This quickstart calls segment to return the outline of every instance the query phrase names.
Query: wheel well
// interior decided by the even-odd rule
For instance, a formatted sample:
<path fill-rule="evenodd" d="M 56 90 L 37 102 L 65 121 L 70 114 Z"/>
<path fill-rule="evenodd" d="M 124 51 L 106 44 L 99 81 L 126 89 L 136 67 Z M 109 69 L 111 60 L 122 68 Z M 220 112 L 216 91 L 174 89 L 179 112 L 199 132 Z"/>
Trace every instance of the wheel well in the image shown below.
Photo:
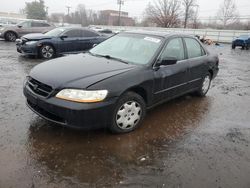
<path fill-rule="evenodd" d="M 144 100 L 147 105 L 148 100 L 147 99 L 147 93 L 145 89 L 141 87 L 135 87 L 130 89 L 127 91 L 131 91 L 136 93 L 141 96 Z"/>

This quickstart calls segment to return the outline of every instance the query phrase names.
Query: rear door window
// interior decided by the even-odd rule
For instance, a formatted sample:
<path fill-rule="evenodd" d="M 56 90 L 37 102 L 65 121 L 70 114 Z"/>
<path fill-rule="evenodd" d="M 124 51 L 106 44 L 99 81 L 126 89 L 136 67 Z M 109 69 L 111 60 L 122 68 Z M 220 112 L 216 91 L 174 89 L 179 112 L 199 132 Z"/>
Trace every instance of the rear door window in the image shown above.
<path fill-rule="evenodd" d="M 64 34 L 70 38 L 76 38 L 81 37 L 81 30 L 72 30 L 68 31 Z"/>
<path fill-rule="evenodd" d="M 44 27 L 44 23 L 38 22 L 32 22 L 31 25 L 33 27 Z"/>
<path fill-rule="evenodd" d="M 83 37 L 95 37 L 100 36 L 96 33 L 91 31 L 85 30 L 83 30 L 82 33 Z"/>
<path fill-rule="evenodd" d="M 192 38 L 184 38 L 186 44 L 188 57 L 189 59 L 192 58 L 200 57 L 205 55 L 205 51 L 204 50 L 201 46 L 198 41 Z"/>

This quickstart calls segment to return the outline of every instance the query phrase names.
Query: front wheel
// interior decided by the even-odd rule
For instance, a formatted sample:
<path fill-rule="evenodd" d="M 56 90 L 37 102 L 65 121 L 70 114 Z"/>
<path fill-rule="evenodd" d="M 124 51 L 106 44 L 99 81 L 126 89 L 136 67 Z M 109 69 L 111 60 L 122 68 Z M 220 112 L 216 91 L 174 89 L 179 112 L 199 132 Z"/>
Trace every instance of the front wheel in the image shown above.
<path fill-rule="evenodd" d="M 55 56 L 55 52 L 54 48 L 50 45 L 46 44 L 47 45 L 43 45 L 40 49 L 40 53 L 39 51 L 40 57 L 41 57 L 45 59 L 50 59 L 54 57 Z"/>
<path fill-rule="evenodd" d="M 5 35 L 5 39 L 6 41 L 15 42 L 17 38 L 17 36 L 14 32 L 10 31 L 8 31 Z"/>
<path fill-rule="evenodd" d="M 202 79 L 202 83 L 198 91 L 197 92 L 198 95 L 202 97 L 206 96 L 206 94 L 207 94 L 209 90 L 211 85 L 212 77 L 210 73 L 209 73 Z"/>
<path fill-rule="evenodd" d="M 125 94 L 119 99 L 113 114 L 112 122 L 109 128 L 112 132 L 117 133 L 126 133 L 130 132 L 134 130 L 140 125 L 144 118 L 146 113 L 146 105 L 144 99 L 139 95 L 133 92 L 129 92 Z"/>

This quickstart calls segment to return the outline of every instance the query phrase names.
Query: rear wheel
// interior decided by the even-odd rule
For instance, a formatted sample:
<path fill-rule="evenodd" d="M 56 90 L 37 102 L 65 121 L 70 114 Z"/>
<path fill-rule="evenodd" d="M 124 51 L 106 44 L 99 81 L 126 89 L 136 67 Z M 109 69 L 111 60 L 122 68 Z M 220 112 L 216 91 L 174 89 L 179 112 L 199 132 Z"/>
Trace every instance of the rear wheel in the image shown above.
<path fill-rule="evenodd" d="M 211 85 L 212 77 L 210 73 L 209 73 L 202 79 L 202 83 L 198 91 L 197 92 L 198 95 L 202 97 L 206 96 L 206 94 L 207 94 L 209 90 Z"/>
<path fill-rule="evenodd" d="M 39 53 L 42 58 L 47 59 L 53 58 L 55 55 L 55 51 L 53 47 L 51 45 L 47 44 L 45 45 L 44 45 L 40 48 L 40 52 Z"/>
<path fill-rule="evenodd" d="M 8 31 L 5 35 L 5 39 L 6 41 L 15 42 L 17 38 L 17 36 L 14 32 L 10 31 Z"/>
<path fill-rule="evenodd" d="M 114 111 L 113 116 L 112 123 L 109 127 L 112 132 L 117 133 L 126 133 L 130 132 L 134 130 L 140 125 L 144 118 L 146 113 L 146 105 L 143 98 L 139 95 L 133 92 L 129 92 L 125 94 L 119 99 L 119 100 Z"/>
<path fill-rule="evenodd" d="M 232 44 L 232 49 L 235 49 L 236 48 L 235 44 Z"/>

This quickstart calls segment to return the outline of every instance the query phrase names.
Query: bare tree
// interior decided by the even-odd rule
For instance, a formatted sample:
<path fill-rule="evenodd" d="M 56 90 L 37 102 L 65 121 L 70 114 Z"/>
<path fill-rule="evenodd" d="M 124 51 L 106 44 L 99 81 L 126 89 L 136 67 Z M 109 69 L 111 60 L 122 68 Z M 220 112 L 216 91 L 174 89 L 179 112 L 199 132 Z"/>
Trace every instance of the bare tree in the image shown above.
<path fill-rule="evenodd" d="M 198 28 L 200 24 L 200 22 L 198 18 L 199 16 L 199 6 L 197 5 L 193 6 L 197 8 L 196 9 L 194 8 L 191 9 L 190 14 L 190 18 L 191 22 L 190 26 L 191 25 L 193 29 L 198 29 Z"/>
<path fill-rule="evenodd" d="M 180 1 L 178 0 L 158 0 L 154 2 L 154 4 L 149 3 L 145 11 L 146 16 L 146 20 L 157 24 L 157 26 L 166 27 L 174 27 L 178 25 L 180 21 Z"/>
<path fill-rule="evenodd" d="M 224 29 L 228 24 L 231 24 L 237 20 L 239 16 L 237 8 L 235 2 L 235 0 L 224 0 L 224 1 L 220 6 L 219 10 L 218 11 L 218 15 L 217 15 L 219 20 L 222 22 L 223 26 Z"/>
<path fill-rule="evenodd" d="M 182 4 L 184 8 L 184 28 L 186 28 L 188 23 L 188 21 L 193 15 L 195 11 L 194 10 L 195 5 L 196 7 L 199 5 L 196 5 L 196 0 L 182 0 Z"/>

